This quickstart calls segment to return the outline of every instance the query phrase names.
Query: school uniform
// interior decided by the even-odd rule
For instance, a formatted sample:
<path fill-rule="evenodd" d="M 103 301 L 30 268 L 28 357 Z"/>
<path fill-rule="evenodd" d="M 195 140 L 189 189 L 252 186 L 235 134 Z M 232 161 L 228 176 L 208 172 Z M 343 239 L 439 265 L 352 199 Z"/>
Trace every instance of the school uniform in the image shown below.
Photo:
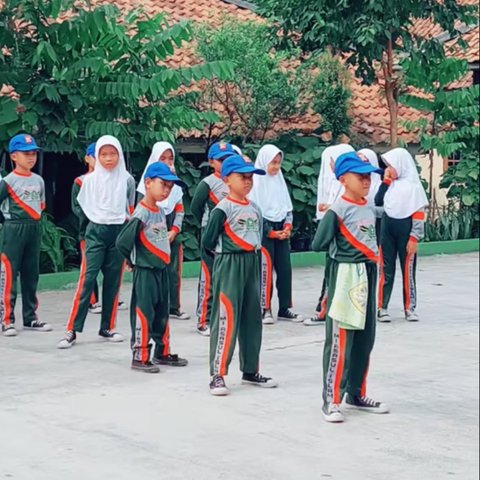
<path fill-rule="evenodd" d="M 36 294 L 39 276 L 39 266 L 41 235 L 41 227 L 40 222 L 42 213 L 45 207 L 45 190 L 43 178 L 34 173 L 24 174 L 14 170 L 0 181 L 0 203 L 4 222 L 1 233 L 0 249 L 1 253 L 0 304 L 0 320 L 4 331 L 16 322 L 14 312 L 17 296 L 17 278 L 20 273 L 21 290 L 23 310 L 23 325 L 27 327 L 37 322 L 37 313 L 38 302 Z"/>
<path fill-rule="evenodd" d="M 96 143 L 95 156 L 97 160 L 100 149 L 104 146 L 110 145 L 115 147 L 119 155 L 119 161 L 114 170 L 106 170 L 98 161 L 93 172 L 85 176 L 77 198 L 80 208 L 78 213 L 84 217 L 81 221 L 87 223 L 85 231 L 85 260 L 80 270 L 80 276 L 66 327 L 67 335 L 58 343 L 58 348 L 70 348 L 75 340 L 75 332 L 82 332 L 90 303 L 91 295 L 99 273 L 103 272 L 101 325 L 99 335 L 113 341 L 123 341 L 122 336 L 115 331 L 119 295 L 125 263 L 115 244 L 116 240 L 134 205 L 135 185 L 133 178 L 126 170 L 122 147 L 116 138 L 108 135 L 100 138 Z"/>
<path fill-rule="evenodd" d="M 197 187 L 191 203 L 191 210 L 192 214 L 202 229 L 202 239 L 212 210 L 228 195 L 228 188 L 219 173 L 213 173 L 201 181 Z M 211 255 L 205 255 L 202 249 L 201 256 L 201 269 L 199 279 L 197 305 L 197 314 L 199 327 L 203 328 L 210 324 L 212 301 L 212 280 L 213 258 Z"/>
<path fill-rule="evenodd" d="M 263 219 L 263 231 L 261 256 L 262 260 L 261 287 L 261 305 L 264 312 L 264 323 L 271 323 L 269 312 L 271 308 L 273 269 L 276 273 L 276 283 L 279 305 L 278 318 L 294 321 L 304 321 L 301 316 L 290 311 L 292 304 L 292 269 L 291 265 L 289 240 L 280 240 L 275 237 L 275 232 L 287 229 L 291 231 L 293 222 L 293 207 L 285 180 L 281 170 L 275 175 L 255 176 L 252 190 L 249 197 L 261 210 Z M 269 164 L 279 153 L 283 160 L 283 153 L 275 145 L 265 145 L 259 150 L 255 164 L 256 168 L 267 170 Z"/>
<path fill-rule="evenodd" d="M 167 267 L 171 260 L 166 217 L 162 209 L 150 207 L 142 201 L 137 206 L 131 218 L 118 237 L 116 242 L 117 248 L 133 267 L 133 280 L 131 306 L 131 326 L 132 332 L 131 341 L 134 360 L 145 363 L 150 360 L 150 339 L 155 340 L 155 357 L 164 356 L 170 354 L 169 337 L 169 281 Z"/>
<path fill-rule="evenodd" d="M 174 185 L 168 198 L 158 204 L 163 210 L 166 216 L 168 229 L 177 233 L 171 245 L 171 260 L 167 268 L 169 279 L 169 293 L 170 313 L 182 319 L 189 319 L 188 315 L 180 312 L 181 304 L 181 282 L 183 259 L 183 249 L 181 240 L 179 236 L 181 232 L 185 215 L 183 203 L 183 189 L 178 185 Z M 167 142 L 158 142 L 153 146 L 152 151 L 139 184 L 137 190 L 142 196 L 145 194 L 144 177 L 145 173 L 150 165 L 159 161 L 161 155 L 167 150 L 171 150 L 175 159 L 175 151 L 172 145 Z"/>
<path fill-rule="evenodd" d="M 262 333 L 261 305 L 260 307 L 259 254 L 261 249 L 262 229 L 262 218 L 260 209 L 252 202 L 239 202 L 226 196 L 211 213 L 203 238 L 202 247 L 207 250 L 208 255 L 215 251 L 213 267 L 213 292 L 210 345 L 210 375 L 227 375 L 238 335 L 240 350 L 240 368 L 243 373 L 255 374 L 258 370 Z"/>
<path fill-rule="evenodd" d="M 404 309 L 409 320 L 418 320 L 414 312 L 417 305 L 416 274 L 417 254 L 407 254 L 407 245 L 409 241 L 418 242 L 424 238 L 425 209 L 428 205 L 428 200 L 420 181 L 414 160 L 407 150 L 400 148 L 396 148 L 383 155 L 385 162 L 397 171 L 398 177 L 395 181 L 385 180 L 380 187 L 375 199 L 376 206 L 383 206 L 385 212 L 382 219 L 380 250 L 381 255 L 378 305 L 380 321 L 382 316 L 388 317 L 387 309 L 390 301 L 394 282 L 397 256 L 399 258 L 403 279 L 403 297 Z"/>

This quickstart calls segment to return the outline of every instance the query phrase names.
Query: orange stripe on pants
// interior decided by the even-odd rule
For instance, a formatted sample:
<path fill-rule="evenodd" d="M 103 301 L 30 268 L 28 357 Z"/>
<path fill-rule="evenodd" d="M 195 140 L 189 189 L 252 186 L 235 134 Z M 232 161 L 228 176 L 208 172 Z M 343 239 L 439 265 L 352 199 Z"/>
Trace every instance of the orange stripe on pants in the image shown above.
<path fill-rule="evenodd" d="M 341 383 L 343 375 L 344 367 L 345 356 L 346 338 L 346 333 L 345 329 L 339 328 L 339 355 L 337 367 L 334 380 L 333 393 L 333 400 L 332 400 L 334 404 L 341 404 Z"/>
<path fill-rule="evenodd" d="M 412 301 L 411 294 L 412 289 L 414 288 L 412 284 L 413 279 L 411 269 L 413 270 L 414 256 L 416 255 L 407 253 L 406 255 L 404 269 L 404 284 L 405 306 L 405 310 L 410 310 Z"/>
<path fill-rule="evenodd" d="M 223 376 L 227 374 L 228 370 L 228 361 L 234 329 L 234 315 L 232 303 L 224 293 L 220 292 L 220 309 L 219 328 L 218 332 L 219 336 L 217 346 L 217 356 L 219 356 L 219 365 L 217 374 Z M 215 365 L 217 365 L 217 361 L 215 361 Z M 223 330 L 223 336 L 222 333 L 222 328 Z"/>
<path fill-rule="evenodd" d="M 136 309 L 136 341 L 133 349 L 137 349 L 140 353 L 140 360 L 144 363 L 149 360 L 149 351 L 148 347 L 149 341 L 149 337 L 148 322 L 145 316 L 138 306 Z"/>
<path fill-rule="evenodd" d="M 164 346 L 162 354 L 164 356 L 166 356 L 170 354 L 170 345 L 169 341 L 170 337 L 170 328 L 168 319 L 167 318 L 167 323 L 163 337 L 162 336 L 162 341 Z"/>
<path fill-rule="evenodd" d="M 11 302 L 11 294 L 13 281 L 11 264 L 9 260 L 5 254 L 1 254 L 1 263 L 0 267 L 1 271 L 1 281 L 2 293 L 1 291 L 3 305 L 0 311 L 3 314 L 0 320 L 5 326 L 9 326 L 11 322 L 10 318 L 12 313 Z"/>
<path fill-rule="evenodd" d="M 80 300 L 84 285 L 86 272 L 87 268 L 86 256 L 83 250 L 81 257 L 80 274 L 78 282 L 76 291 L 74 297 L 72 308 L 68 320 L 66 329 L 69 331 L 74 329 L 74 325 L 75 319 L 77 315 L 80 303 Z M 85 249 L 85 243 L 84 246 Z"/>

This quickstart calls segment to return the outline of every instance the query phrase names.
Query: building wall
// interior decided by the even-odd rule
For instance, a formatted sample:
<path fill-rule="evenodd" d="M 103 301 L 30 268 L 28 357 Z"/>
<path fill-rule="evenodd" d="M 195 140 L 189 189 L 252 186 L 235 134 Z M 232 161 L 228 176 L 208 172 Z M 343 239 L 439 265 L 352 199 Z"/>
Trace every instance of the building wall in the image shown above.
<path fill-rule="evenodd" d="M 436 201 L 439 206 L 447 204 L 447 199 L 446 195 L 447 191 L 446 189 L 441 189 L 439 185 L 442 176 L 446 168 L 446 163 L 443 157 L 441 157 L 436 151 L 435 154 L 433 164 L 433 175 L 432 177 L 433 191 Z M 428 155 L 416 155 L 415 158 L 421 168 L 421 177 L 430 183 L 430 160 Z"/>

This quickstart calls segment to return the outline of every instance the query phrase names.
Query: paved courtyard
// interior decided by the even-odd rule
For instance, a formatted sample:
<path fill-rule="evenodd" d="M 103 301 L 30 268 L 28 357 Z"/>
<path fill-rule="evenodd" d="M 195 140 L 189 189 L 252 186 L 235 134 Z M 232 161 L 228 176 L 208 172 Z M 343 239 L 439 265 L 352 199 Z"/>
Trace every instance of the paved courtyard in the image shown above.
<path fill-rule="evenodd" d="M 391 415 L 379 416 L 349 411 L 344 425 L 325 424 L 321 416 L 321 358 L 325 328 L 282 323 L 265 327 L 261 371 L 279 380 L 279 389 L 263 390 L 241 385 L 236 356 L 228 380 L 232 395 L 215 399 L 208 394 L 207 340 L 194 332 L 195 321 L 171 321 L 173 351 L 187 357 L 191 364 L 185 369 L 164 368 L 161 374 L 152 376 L 129 370 L 129 344 L 102 344 L 96 337 L 100 317 L 89 315 L 85 332 L 71 351 L 59 351 L 54 347 L 62 332 L 74 291 L 41 293 L 40 318 L 55 325 L 52 333 L 21 332 L 17 338 L 0 338 L 0 479 L 33 480 L 155 479 L 160 480 L 314 480 L 318 479 L 411 480 L 449 479 L 470 480 L 478 479 L 479 347 L 479 266 L 477 254 L 420 258 L 418 276 L 421 322 L 412 325 L 402 320 L 400 281 L 396 285 L 391 311 L 394 317 L 392 324 L 379 324 L 369 379 L 369 394 L 390 404 Z M 307 268 L 294 271 L 294 298 L 297 311 L 308 316 L 315 306 L 323 269 Z M 190 313 L 194 312 L 196 281 L 186 280 L 183 286 L 183 307 Z M 127 335 L 129 331 L 127 311 L 120 313 L 118 330 Z M 124 286 L 123 299 L 129 299 L 130 285 Z"/>

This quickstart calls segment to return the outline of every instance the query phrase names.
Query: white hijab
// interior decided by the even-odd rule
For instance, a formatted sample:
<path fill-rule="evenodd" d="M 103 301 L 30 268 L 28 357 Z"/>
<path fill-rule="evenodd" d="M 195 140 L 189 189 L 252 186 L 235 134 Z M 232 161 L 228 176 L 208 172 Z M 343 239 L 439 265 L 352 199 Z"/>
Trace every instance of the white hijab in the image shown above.
<path fill-rule="evenodd" d="M 399 219 L 403 219 L 409 217 L 419 210 L 428 206 L 428 200 L 418 174 L 414 160 L 410 153 L 405 148 L 395 148 L 382 155 L 382 157 L 386 164 L 393 167 L 397 171 L 398 177 L 390 186 L 387 191 L 384 198 L 384 208 L 387 215 L 392 218 Z"/>
<path fill-rule="evenodd" d="M 382 182 L 381 176 L 375 173 L 371 173 L 371 184 L 369 193 L 367 197 L 367 201 L 373 205 L 376 203 L 374 203 L 375 197 Z M 363 154 L 366 157 L 370 164 L 379 169 L 379 164 L 377 155 L 372 149 L 365 148 L 358 151 L 359 154 Z"/>
<path fill-rule="evenodd" d="M 274 222 L 278 222 L 284 220 L 288 213 L 293 210 L 292 204 L 287 186 L 281 170 L 275 175 L 254 175 L 253 188 L 248 197 L 260 207 L 263 216 L 268 220 Z M 269 144 L 263 146 L 259 151 L 255 163 L 255 167 L 266 171 L 269 164 L 279 153 L 283 161 L 283 152 L 274 145 Z"/>
<path fill-rule="evenodd" d="M 167 142 L 156 142 L 154 145 L 138 186 L 137 191 L 143 195 L 145 195 L 145 189 L 144 178 L 146 171 L 151 164 L 160 161 L 160 157 L 165 151 L 170 150 L 172 151 L 174 160 L 175 162 L 175 151 L 172 145 Z M 162 207 L 166 215 L 168 215 L 174 210 L 176 205 L 183 198 L 183 191 L 181 187 L 177 185 L 174 185 L 168 197 L 161 202 L 157 202 L 158 205 Z"/>
<path fill-rule="evenodd" d="M 95 223 L 102 224 L 123 224 L 127 217 L 128 206 L 127 195 L 127 181 L 130 176 L 126 169 L 125 161 L 123 151 L 120 143 L 116 137 L 106 135 L 99 138 L 96 143 L 95 152 L 95 158 L 99 159 L 99 153 L 101 148 L 108 145 L 115 147 L 119 155 L 119 161 L 116 167 L 112 170 L 105 169 L 98 160 L 92 173 L 85 176 L 80 190 L 77 199 L 83 211 L 89 220 Z"/>
<path fill-rule="evenodd" d="M 236 145 L 232 144 L 232 147 L 235 152 L 239 154 L 237 155 L 243 155 L 242 152 L 242 150 Z"/>
<path fill-rule="evenodd" d="M 352 152 L 355 150 L 348 144 L 341 144 L 327 147 L 322 153 L 321 162 L 321 166 L 318 179 L 317 196 L 317 219 L 320 220 L 327 213 L 318 211 L 318 205 L 323 204 L 332 205 L 342 193 L 343 188 L 339 181 L 336 178 L 331 166 L 332 161 L 335 162 L 339 156 L 345 153 Z"/>

